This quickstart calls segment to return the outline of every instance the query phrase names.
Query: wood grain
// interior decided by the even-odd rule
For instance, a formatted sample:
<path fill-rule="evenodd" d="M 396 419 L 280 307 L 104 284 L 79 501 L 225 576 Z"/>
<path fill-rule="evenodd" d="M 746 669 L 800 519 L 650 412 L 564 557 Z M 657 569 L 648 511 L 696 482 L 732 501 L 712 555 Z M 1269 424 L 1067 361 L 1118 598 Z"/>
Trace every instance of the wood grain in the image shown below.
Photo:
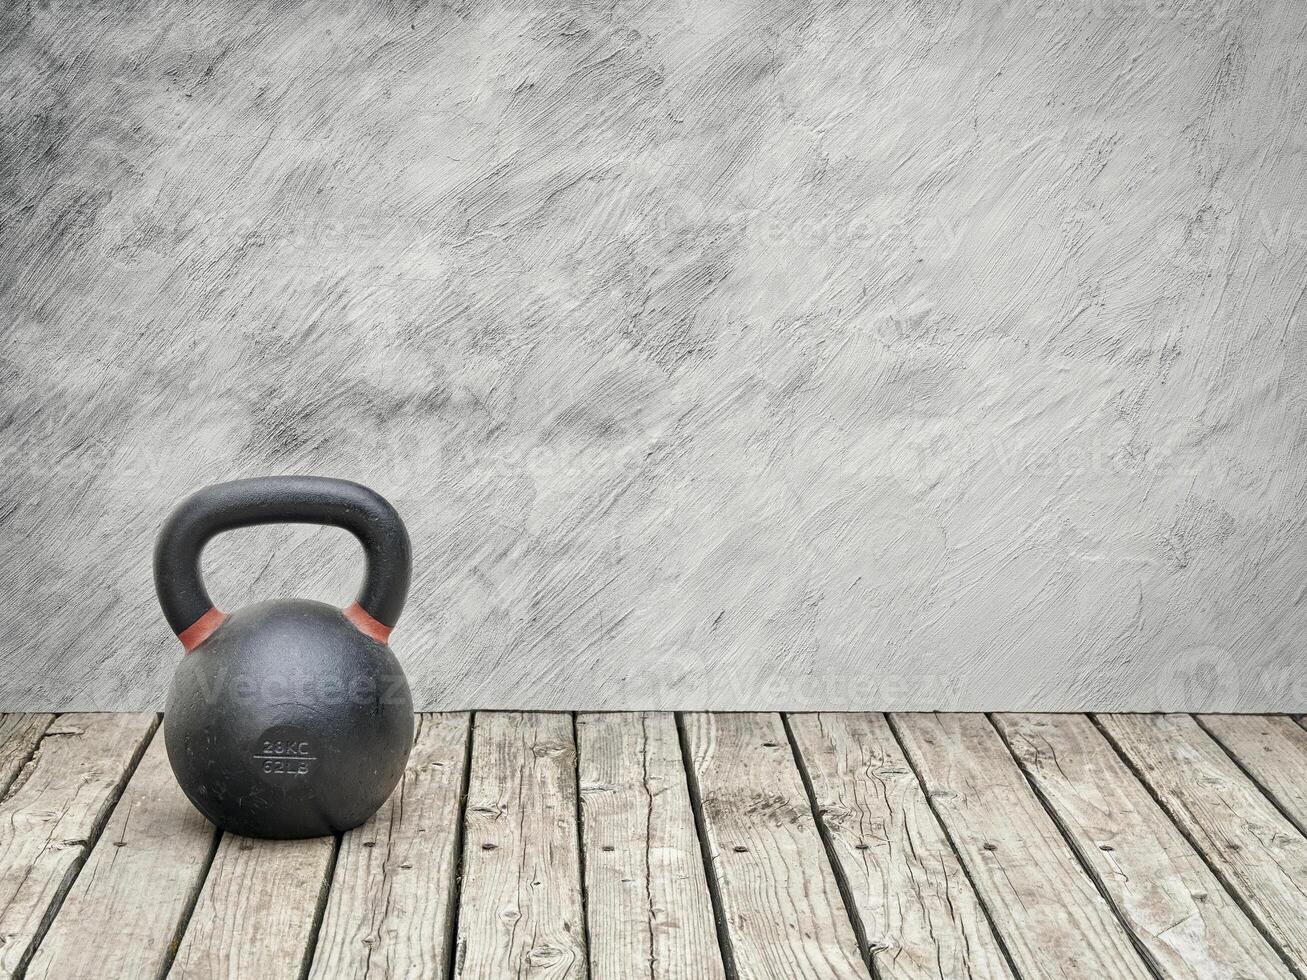
<path fill-rule="evenodd" d="M 801 714 L 789 716 L 789 724 L 811 785 L 819 820 L 828 836 L 862 924 L 878 976 L 884 980 L 1009 980 L 1014 977 L 970 884 L 883 714 Z"/>
<path fill-rule="evenodd" d="M 65 714 L 50 722 L 30 759 L 13 782 L 0 807 L 0 976 L 8 977 L 20 973 L 64 897 L 158 720 L 154 714 Z"/>
<path fill-rule="evenodd" d="M 680 732 L 668 714 L 581 715 L 515 714 L 424 715 L 405 782 L 372 822 L 345 836 L 333 871 L 334 841 L 273 842 L 220 837 L 188 806 L 171 777 L 154 716 L 92 714 L 0 720 L 0 759 L 20 760 L 0 811 L 0 975 L 50 979 L 118 976 L 257 977 L 419 976 L 581 978 L 869 977 L 861 949 L 870 951 L 880 980 L 1142 978 L 1282 980 L 1307 974 L 1302 881 L 1307 879 L 1307 840 L 1292 824 L 1301 802 L 1303 737 L 1287 718 L 1218 718 L 1185 716 L 996 715 L 795 715 L 788 724 L 771 714 L 687 716 Z M 711 909 L 723 911 L 718 950 Z M 464 773 L 469 782 L 466 812 L 459 797 Z"/>
<path fill-rule="evenodd" d="M 10 785 L 31 756 L 54 715 L 39 713 L 11 713 L 0 715 L 0 801 L 4 797 Z"/>
<path fill-rule="evenodd" d="M 1059 830 L 1031 790 L 997 732 L 983 715 L 906 714 L 893 716 L 895 728 L 1022 979 L 1104 977 L 1150 980 L 1152 976 L 1125 930 L 1083 870 Z"/>
<path fill-rule="evenodd" d="M 865 978 L 869 975 L 824 848 L 779 714 L 700 714 L 685 716 L 685 731 L 716 883 L 720 895 L 734 968 L 739 978 L 783 980 L 800 976 Z"/>
<path fill-rule="evenodd" d="M 406 977 L 444 977 L 451 957 L 456 893 L 457 844 L 462 812 L 470 718 L 468 714 L 420 714 L 414 746 L 401 784 L 373 818 L 343 836 L 310 974 L 314 980 L 336 980 L 343 977 L 366 977 L 372 980 Z"/>
<path fill-rule="evenodd" d="M 217 839 L 217 831 L 192 806 L 178 786 L 168 762 L 161 728 L 156 732 L 26 972 L 28 980 L 98 980 L 105 977 L 159 977 L 176 951 L 176 942 L 202 885 Z"/>
<path fill-rule="evenodd" d="M 1283 716 L 1206 715 L 1200 719 L 1201 725 L 1231 753 L 1246 772 L 1276 801 L 1300 831 L 1307 832 L 1307 731 L 1290 718 Z"/>
<path fill-rule="evenodd" d="M 578 758 L 587 905 L 591 980 L 724 980 L 725 976 L 674 716 L 667 713 L 584 714 L 577 718 Z"/>
<path fill-rule="evenodd" d="M 1290 971 L 1204 862 L 1088 718 L 1082 715 L 1000 715 L 994 720 L 1012 750 L 1053 810 L 1068 840 L 1105 891 L 1161 976 L 1180 980 L 1207 980 L 1214 977 L 1292 978 Z"/>
<path fill-rule="evenodd" d="M 1170 817 L 1192 840 L 1279 948 L 1302 973 L 1307 973 L 1307 870 L 1307 841 L 1201 728 L 1190 715 L 1100 715 L 1097 720 L 1153 792 Z"/>
<path fill-rule="evenodd" d="M 515 977 L 579 980 L 588 973 L 577 818 L 576 755 L 572 717 L 555 713 L 478 713 L 475 717 L 472 754 L 465 820 L 463 870 L 454 976 L 461 978 Z"/>
<path fill-rule="evenodd" d="M 168 976 L 182 980 L 244 980 L 248 978 L 299 978 L 312 955 L 311 942 L 317 912 L 329 882 L 329 868 L 337 846 L 334 837 L 289 841 L 257 840 L 224 833 Z"/>

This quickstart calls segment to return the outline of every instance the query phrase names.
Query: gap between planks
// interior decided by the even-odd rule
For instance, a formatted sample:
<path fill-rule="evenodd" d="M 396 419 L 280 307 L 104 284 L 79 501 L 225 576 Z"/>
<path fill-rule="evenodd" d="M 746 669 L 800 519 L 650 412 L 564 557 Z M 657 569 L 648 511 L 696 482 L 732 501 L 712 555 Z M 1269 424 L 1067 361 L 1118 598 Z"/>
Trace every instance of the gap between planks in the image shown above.
<path fill-rule="evenodd" d="M 1129 766 L 1088 717 L 1078 715 L 1001 714 L 991 719 L 1037 796 L 1052 815 L 1067 842 L 1138 945 L 1147 962 L 1159 975 L 1180 980 L 1201 980 L 1217 976 L 1291 979 L 1293 975 L 1278 949 L 1268 942 L 1201 855 L 1135 776 Z"/>
<path fill-rule="evenodd" d="M 972 884 L 884 714 L 791 714 L 786 720 L 796 760 L 826 844 L 828 858 L 842 884 L 847 907 L 874 974 L 881 980 L 1011 980 L 1016 974 Z"/>
<path fill-rule="evenodd" d="M 643 712 L 634 714 L 580 714 L 576 721 L 578 752 L 578 796 L 581 803 L 582 869 L 589 909 L 587 939 L 592 980 L 623 980 L 636 977 L 723 980 L 725 974 L 676 721 L 669 713 Z"/>
<path fill-rule="evenodd" d="M 1270 792 L 1232 759 L 1225 749 L 1203 730 L 1192 716 L 1181 714 L 1095 715 L 1092 719 L 1140 781 L 1245 912 L 1297 976 L 1307 976 L 1307 894 L 1300 885 L 1307 877 L 1307 840 L 1282 811 Z"/>
<path fill-rule="evenodd" d="M 543 718 L 558 717 L 569 730 L 537 753 L 538 743 L 520 742 L 519 763 L 556 757 L 564 764 L 558 775 L 575 796 L 559 791 L 557 799 L 571 804 L 560 825 L 572 842 L 561 850 L 564 881 L 553 883 L 565 892 L 572 887 L 580 930 L 573 935 L 575 958 L 557 957 L 558 947 L 531 947 L 526 958 L 546 976 L 568 959 L 561 976 L 590 976 L 594 980 L 621 974 L 603 964 L 644 961 L 648 976 L 675 976 L 683 974 L 655 971 L 654 966 L 668 958 L 649 954 L 653 937 L 663 925 L 652 889 L 652 822 L 646 811 L 643 833 L 643 860 L 635 853 L 619 855 L 624 860 L 634 860 L 645 880 L 626 890 L 644 893 L 640 901 L 627 903 L 638 912 L 631 922 L 610 922 L 613 909 L 606 899 L 596 904 L 595 896 L 630 885 L 615 857 L 611 867 L 604 863 L 611 852 L 600 841 L 610 819 L 605 807 L 617 806 L 638 830 L 640 806 L 649 811 L 655 797 L 650 787 L 649 718 L 658 716 L 661 766 L 682 801 L 676 827 L 678 860 L 689 858 L 704 882 L 696 900 L 701 904 L 692 925 L 700 930 L 692 945 L 708 971 L 724 978 L 778 976 L 814 954 L 831 975 L 865 975 L 868 967 L 882 980 L 914 975 L 889 957 L 890 947 L 871 926 L 884 923 L 871 917 L 848 858 L 858 847 L 840 826 L 842 812 L 823 800 L 832 784 L 810 741 L 808 716 L 757 715 L 753 716 L 517 715 L 531 724 L 558 725 Z M 985 721 L 1003 747 L 1004 755 L 1075 861 L 1079 872 L 1092 884 L 1147 963 L 1150 975 L 1190 976 L 1166 957 L 1178 955 L 1181 947 L 1162 945 L 1153 907 L 1137 904 L 1139 897 L 1122 892 L 1104 855 L 1116 852 L 1116 861 L 1150 859 L 1144 851 L 1103 850 L 1095 841 L 1106 832 L 1121 833 L 1095 821 L 1102 802 L 1055 767 L 1043 766 L 1039 751 L 1014 741 L 1031 737 L 1030 725 L 1055 724 L 1037 736 L 1044 739 L 1070 731 L 1092 774 L 1118 765 L 1129 775 L 1113 774 L 1117 781 L 1104 789 L 1126 793 L 1117 803 L 1132 806 L 1129 815 L 1161 840 L 1175 868 L 1162 874 L 1163 885 L 1172 878 L 1195 883 L 1194 893 L 1222 895 L 1230 888 L 1237 904 L 1204 909 L 1213 936 L 1225 936 L 1223 955 L 1260 964 L 1258 976 L 1277 977 L 1288 967 L 1301 977 L 1297 927 L 1281 913 L 1277 919 L 1275 902 L 1286 901 L 1287 889 L 1273 889 L 1269 898 L 1238 874 L 1230 856 L 1201 836 L 1206 826 L 1191 814 L 1180 820 L 1184 800 L 1175 795 L 1189 790 L 1165 773 L 1157 773 L 1136 756 L 1145 751 L 1175 751 L 1176 730 L 1183 750 L 1200 749 L 1206 764 L 1229 781 L 1244 802 L 1251 800 L 1263 824 L 1274 823 L 1278 851 L 1296 862 L 1306 846 L 1299 831 L 1307 816 L 1307 799 L 1301 778 L 1284 765 L 1276 766 L 1272 749 L 1294 748 L 1296 761 L 1307 760 L 1307 732 L 1288 719 L 1229 719 L 1212 715 L 1195 721 L 1187 716 L 1098 716 L 1090 728 L 1118 735 L 1099 744 L 1085 732 L 1086 716 L 997 716 Z M 95 769 L 101 745 L 77 764 L 97 772 L 93 797 L 81 801 L 74 815 L 88 831 L 52 863 L 50 856 L 38 859 L 48 865 L 37 900 L 39 916 L 19 916 L 28 924 L 10 931 L 20 947 L 17 960 L 6 960 L 5 975 L 80 976 L 77 971 L 56 969 L 76 939 L 59 918 L 67 910 L 70 924 L 98 902 L 97 895 L 105 888 L 100 871 L 119 847 L 149 841 L 149 834 L 162 832 L 168 824 L 140 824 L 146 807 L 165 788 L 158 775 L 140 767 L 152 752 L 150 767 L 162 765 L 153 716 L 0 716 L 0 794 L 9 809 L 34 809 L 26 795 L 50 788 L 39 781 L 52 775 L 51 754 L 42 768 L 43 745 L 48 741 L 57 756 L 59 740 L 104 726 L 133 725 L 116 719 L 136 717 L 144 722 L 115 757 L 108 773 Z M 328 842 L 326 860 L 314 854 L 307 875 L 295 876 L 296 861 L 285 857 L 292 848 L 268 844 L 278 857 L 268 865 L 266 856 L 249 856 L 266 845 L 230 838 L 215 843 L 210 830 L 202 854 L 188 848 L 178 884 L 168 886 L 181 897 L 175 912 L 162 918 L 171 931 L 150 953 L 161 970 L 173 969 L 171 975 L 214 975 L 233 965 L 226 963 L 197 968 L 227 938 L 241 935 L 240 916 L 233 916 L 218 894 L 225 878 L 248 881 L 256 876 L 243 863 L 260 868 L 260 877 L 290 880 L 294 896 L 285 907 L 297 910 L 298 923 L 286 922 L 301 937 L 281 960 L 275 961 L 278 975 L 333 976 L 331 952 L 341 927 L 350 924 L 342 885 L 349 877 L 344 856 L 363 853 L 367 842 L 361 837 Z M 478 856 L 470 831 L 472 789 L 477 777 L 472 764 L 477 721 L 495 726 L 497 714 L 461 716 L 462 734 L 442 749 L 449 770 L 436 795 L 446 802 L 446 863 L 436 875 L 446 881 L 444 911 L 434 932 L 442 935 L 426 965 L 449 976 L 482 976 L 459 955 L 459 945 L 465 953 L 469 930 L 460 928 L 461 915 L 478 900 L 461 881 L 460 872 Z M 637 761 L 636 755 L 623 764 L 643 782 L 627 800 L 611 787 L 615 780 L 591 780 L 589 768 L 598 756 L 590 755 L 588 725 L 612 725 L 622 737 L 631 736 L 638 721 L 644 747 Z M 991 965 L 974 973 L 954 972 L 948 976 L 1013 976 L 1012 954 L 1001 940 L 1008 931 L 1000 927 L 983 879 L 977 884 L 974 860 L 953 872 L 953 900 L 973 894 L 981 944 L 990 943 Z M 740 886 L 752 873 L 776 888 L 791 887 L 800 878 L 806 902 L 816 895 L 828 921 L 813 925 L 813 931 L 786 932 L 786 925 L 757 890 Z M 893 760 L 883 764 L 876 778 L 907 779 L 906 787 L 921 796 L 913 805 L 929 818 L 925 826 L 942 839 L 949 858 L 964 852 L 947 827 L 957 816 L 942 816 L 927 788 L 933 776 L 923 773 L 907 756 L 904 774 L 896 775 Z M 722 850 L 731 835 L 749 836 L 759 850 L 799 859 L 792 867 L 784 861 L 742 868 L 740 845 Z M 734 792 L 756 795 L 761 789 L 769 799 L 741 822 L 740 811 L 719 805 Z M 1132 728 L 1147 732 L 1151 726 L 1168 735 L 1172 743 L 1138 743 L 1138 730 L 1128 748 L 1117 739 Z M 395 955 L 404 942 L 378 943 L 375 936 L 367 955 Z M 1048 975 L 1034 959 L 1018 963 L 1026 980 Z M 800 823 L 781 827 L 774 822 L 777 807 Z M 407 807 L 407 788 L 391 798 L 401 812 Z M 759 922 L 779 930 L 760 942 Z M 898 751 L 908 746 L 901 732 L 891 732 Z M 290 873 L 270 873 L 280 861 L 289 861 Z M 757 750 L 761 747 L 769 751 L 784 747 L 783 759 Z M 169 960 L 166 950 L 180 943 L 177 960 Z M 1176 891 L 1162 896 L 1164 901 L 1185 901 Z M 895 727 L 907 720 L 911 728 L 913 716 L 895 716 Z M 631 753 L 633 747 L 609 746 L 608 750 Z M 505 778 L 513 779 L 510 763 L 502 767 Z M 350 834 L 370 834 L 368 823 Z M 751 774 L 736 780 L 733 770 Z M 795 800 L 801 801 L 801 812 L 792 811 Z M 13 958 L 15 942 L 10 942 L 8 956 Z M 1266 958 L 1271 950 L 1281 963 Z M 635 926 L 630 938 L 622 930 Z M 991 927 L 999 936 L 987 939 Z M 463 943 L 454 943 L 461 930 Z"/>
<path fill-rule="evenodd" d="M 3 754 L 11 760 L 21 753 L 26 757 L 21 767 L 5 766 L 11 778 L 0 809 L 4 829 L 0 841 L 0 976 L 21 976 L 45 937 L 158 724 L 158 715 L 69 713 L 43 723 L 6 725 L 7 735 L 30 747 L 30 751 L 10 749 Z"/>

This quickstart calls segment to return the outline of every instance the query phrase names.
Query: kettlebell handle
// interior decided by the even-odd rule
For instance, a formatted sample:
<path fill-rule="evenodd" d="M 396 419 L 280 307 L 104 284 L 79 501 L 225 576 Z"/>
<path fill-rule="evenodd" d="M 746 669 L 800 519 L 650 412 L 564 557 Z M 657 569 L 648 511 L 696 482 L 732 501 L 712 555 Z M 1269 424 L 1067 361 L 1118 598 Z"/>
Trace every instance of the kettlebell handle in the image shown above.
<path fill-rule="evenodd" d="M 384 644 L 400 616 L 407 596 L 411 571 L 411 548 L 406 528 L 396 510 L 377 492 L 351 481 L 315 476 L 273 476 L 218 483 L 201 489 L 176 506 L 159 533 L 154 554 L 154 577 L 159 600 L 168 623 L 189 652 L 215 630 L 226 616 L 215 608 L 204 585 L 199 562 L 203 548 L 217 534 L 237 528 L 275 523 L 311 523 L 340 527 L 352 533 L 364 547 L 366 567 L 364 582 L 355 602 L 343 611 L 359 630 Z"/>

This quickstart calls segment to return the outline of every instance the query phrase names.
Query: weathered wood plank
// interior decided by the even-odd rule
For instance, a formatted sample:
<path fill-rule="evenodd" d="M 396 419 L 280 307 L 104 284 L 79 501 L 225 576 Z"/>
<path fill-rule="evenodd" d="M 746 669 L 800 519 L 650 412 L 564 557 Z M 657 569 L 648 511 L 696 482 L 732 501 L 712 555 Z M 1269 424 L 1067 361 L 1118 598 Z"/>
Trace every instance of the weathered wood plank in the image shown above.
<path fill-rule="evenodd" d="M 1056 814 L 1064 833 L 1163 976 L 1180 980 L 1208 980 L 1215 977 L 1293 978 L 1281 959 L 1091 721 L 1084 715 L 1022 715 L 997 715 L 996 722 L 1012 750 Z"/>
<path fill-rule="evenodd" d="M 216 842 L 217 830 L 196 811 L 179 788 L 168 764 L 162 731 L 157 731 L 28 969 L 28 980 L 97 980 L 104 977 L 158 977 L 174 951 L 179 930 L 201 886 Z"/>
<path fill-rule="evenodd" d="M 402 783 L 372 819 L 343 836 L 327 907 L 313 959 L 311 977 L 322 980 L 351 977 L 383 978 L 444 976 L 450 956 L 456 891 L 457 847 L 470 725 L 469 714 L 420 714 L 413 748 Z"/>
<path fill-rule="evenodd" d="M 1201 717 L 1202 726 L 1231 752 L 1243 767 L 1280 805 L 1300 831 L 1307 832 L 1307 730 L 1287 716 L 1227 715 L 1206 715 Z"/>
<path fill-rule="evenodd" d="M 1119 921 L 1080 866 L 1053 821 L 1033 793 L 996 730 L 983 715 L 933 714 L 893 715 L 895 728 L 1022 978 L 1112 977 L 1116 980 L 1149 980 L 1151 975 Z"/>
<path fill-rule="evenodd" d="M 820 820 L 830 838 L 881 980 L 957 980 L 1014 977 L 989 923 L 964 872 L 883 714 L 798 714 L 788 719 L 812 788 Z"/>
<path fill-rule="evenodd" d="M 51 721 L 31 758 L 16 777 L 0 807 L 0 976 L 11 976 L 21 970 L 73 880 L 98 831 L 158 720 L 154 714 L 68 714 Z"/>
<path fill-rule="evenodd" d="M 1307 972 L 1307 846 L 1307 841 L 1189 715 L 1162 715 L 1099 715 L 1098 721 L 1156 795 L 1167 812 L 1209 860 L 1277 945 L 1301 971 Z"/>
<path fill-rule="evenodd" d="M 319 903 L 322 898 L 336 842 L 332 837 L 290 841 L 261 840 L 223 834 L 169 977 L 200 979 L 299 978 L 311 952 L 309 945 Z"/>
<path fill-rule="evenodd" d="M 31 713 L 10 713 L 0 715 L 0 800 L 4 797 L 10 785 L 25 763 L 30 758 L 46 729 L 55 716 L 51 714 Z"/>
<path fill-rule="evenodd" d="M 576 760 L 572 717 L 563 713 L 478 713 L 474 726 L 472 760 L 465 817 L 464 866 L 454 975 L 461 977 L 584 978 L 587 962 L 577 821 Z"/>
<path fill-rule="evenodd" d="M 725 977 L 675 720 L 671 713 L 582 714 L 577 721 L 582 832 L 589 932 L 589 960 L 592 980 L 717 980 Z"/>
<path fill-rule="evenodd" d="M 779 714 L 706 714 L 685 715 L 686 734 L 712 865 L 729 936 L 730 954 L 739 977 L 787 979 L 796 977 L 865 978 L 869 976 L 822 842 Z"/>

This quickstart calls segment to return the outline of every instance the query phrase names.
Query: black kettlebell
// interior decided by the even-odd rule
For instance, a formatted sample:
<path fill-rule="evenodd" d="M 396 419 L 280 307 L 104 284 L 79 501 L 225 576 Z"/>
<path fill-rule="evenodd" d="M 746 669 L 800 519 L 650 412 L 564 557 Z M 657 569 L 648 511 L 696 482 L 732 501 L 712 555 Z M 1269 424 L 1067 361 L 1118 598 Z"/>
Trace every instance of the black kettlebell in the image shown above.
<path fill-rule="evenodd" d="M 181 503 L 162 526 L 154 554 L 155 585 L 165 617 L 187 652 L 176 671 L 166 705 L 164 731 L 169 761 L 183 791 L 202 814 L 223 830 L 246 836 L 287 839 L 339 834 L 367 820 L 388 797 L 403 774 L 415 732 L 411 698 L 405 675 L 387 643 L 407 596 L 411 565 L 410 541 L 399 515 L 384 498 L 360 484 L 322 477 L 288 476 L 240 480 L 205 487 Z M 201 578 L 200 557 L 205 544 L 218 533 L 240 527 L 282 522 L 319 523 L 348 529 L 363 545 L 366 561 L 364 584 L 355 602 L 343 610 L 321 602 L 297 599 L 260 602 L 225 615 L 213 606 Z"/>

